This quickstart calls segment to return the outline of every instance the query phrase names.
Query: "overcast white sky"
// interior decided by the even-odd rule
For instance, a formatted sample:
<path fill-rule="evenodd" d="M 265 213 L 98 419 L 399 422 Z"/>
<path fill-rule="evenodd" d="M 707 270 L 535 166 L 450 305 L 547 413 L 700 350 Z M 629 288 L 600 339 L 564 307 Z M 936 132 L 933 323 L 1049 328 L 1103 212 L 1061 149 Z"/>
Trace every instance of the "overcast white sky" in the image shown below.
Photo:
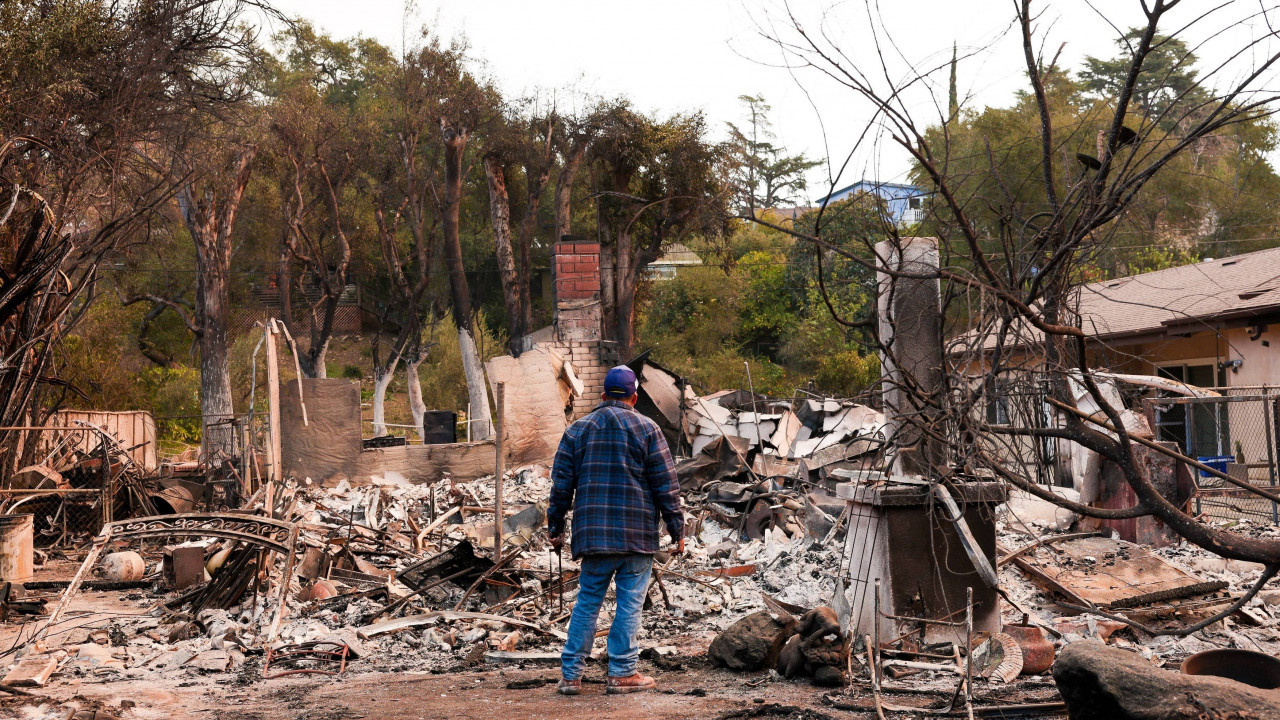
<path fill-rule="evenodd" d="M 775 131 L 788 150 L 839 163 L 849 153 L 871 115 L 865 102 L 811 70 L 787 71 L 777 47 L 760 36 L 771 24 L 784 30 L 786 9 L 779 0 L 645 0 L 639 3 L 610 0 L 419 0 L 411 27 L 429 26 L 446 38 L 465 33 L 473 52 L 507 95 L 576 86 L 601 96 L 627 95 L 641 108 L 665 114 L 702 109 L 720 133 L 724 122 L 742 120 L 741 94 L 762 94 L 773 107 Z M 958 85 L 968 107 L 1005 106 L 1025 83 L 1020 37 L 1008 32 L 1013 15 L 1013 0 L 882 0 L 877 8 L 873 1 L 871 12 L 896 38 L 901 55 L 887 48 L 896 81 L 909 65 L 938 68 L 948 61 L 954 40 L 962 57 Z M 1107 21 L 1125 29 L 1143 20 L 1138 0 L 1093 0 L 1107 17 L 1102 19 L 1086 0 L 1039 2 L 1047 56 L 1065 42 L 1061 63 L 1075 69 L 1085 55 L 1113 56 L 1115 32 Z M 402 42 L 405 13 L 403 0 L 277 0 L 276 5 L 288 14 L 305 17 L 334 36 L 369 35 L 398 50 Z M 878 68 L 867 4 L 861 0 L 791 0 L 790 9 L 813 31 L 821 24 L 854 64 L 868 71 Z M 1232 29 L 1199 50 L 1202 68 L 1224 60 L 1230 49 L 1266 32 L 1260 22 L 1238 22 L 1258 10 L 1258 2 L 1237 0 L 1188 37 L 1196 41 L 1227 25 Z M 857 152 L 837 183 L 841 186 L 865 176 L 887 181 L 903 180 L 908 164 L 902 151 L 883 143 Z M 1166 21 L 1167 28 L 1182 26 L 1218 3 L 1186 0 Z M 921 92 L 911 99 L 924 121 L 937 117 L 930 98 Z M 829 174 L 825 167 L 811 177 L 810 197 L 824 195 Z M 946 70 L 937 73 L 935 93 L 946 109 Z M 1233 78 L 1253 60 L 1245 57 L 1225 74 Z"/>

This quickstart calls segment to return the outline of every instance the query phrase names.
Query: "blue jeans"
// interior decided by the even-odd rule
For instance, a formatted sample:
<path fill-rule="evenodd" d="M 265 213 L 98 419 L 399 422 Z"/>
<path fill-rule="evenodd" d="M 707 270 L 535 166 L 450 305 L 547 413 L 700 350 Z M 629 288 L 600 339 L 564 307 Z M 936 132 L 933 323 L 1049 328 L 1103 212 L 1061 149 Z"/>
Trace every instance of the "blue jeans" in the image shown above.
<path fill-rule="evenodd" d="M 615 583 L 617 608 L 606 643 L 609 659 L 608 675 L 614 677 L 626 677 L 634 674 L 639 654 L 637 637 L 641 618 L 641 612 L 649 583 L 653 559 L 651 555 L 639 554 L 585 555 L 580 562 L 579 590 L 570 621 L 567 640 L 562 655 L 562 674 L 565 679 L 576 680 L 581 678 L 586 658 L 590 655 L 595 636 L 598 615 L 611 579 Z"/>

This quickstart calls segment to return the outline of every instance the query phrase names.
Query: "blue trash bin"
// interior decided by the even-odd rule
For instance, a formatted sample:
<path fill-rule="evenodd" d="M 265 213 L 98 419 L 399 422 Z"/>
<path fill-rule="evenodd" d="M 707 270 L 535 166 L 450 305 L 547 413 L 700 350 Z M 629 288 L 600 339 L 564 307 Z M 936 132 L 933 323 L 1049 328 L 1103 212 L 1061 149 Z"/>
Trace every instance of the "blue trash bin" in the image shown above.
<path fill-rule="evenodd" d="M 1226 475 L 1228 468 L 1228 464 L 1236 461 L 1235 456 L 1200 456 L 1196 459 L 1201 463 L 1210 467 Z M 1200 477 L 1214 477 L 1202 469 L 1198 469 Z"/>

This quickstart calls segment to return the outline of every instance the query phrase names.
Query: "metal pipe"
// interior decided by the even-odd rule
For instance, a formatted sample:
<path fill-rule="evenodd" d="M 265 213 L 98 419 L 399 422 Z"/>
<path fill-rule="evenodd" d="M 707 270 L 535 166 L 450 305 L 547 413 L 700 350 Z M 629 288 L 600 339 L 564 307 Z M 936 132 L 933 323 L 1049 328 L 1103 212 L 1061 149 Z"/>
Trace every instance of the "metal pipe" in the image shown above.
<path fill-rule="evenodd" d="M 874 632 L 873 637 L 875 642 L 873 655 L 874 661 L 878 668 L 881 661 L 880 647 L 881 629 L 880 625 L 881 615 L 881 579 L 877 577 L 874 584 Z"/>
<path fill-rule="evenodd" d="M 898 650 L 891 648 L 879 648 L 880 655 L 888 654 L 894 658 L 909 658 L 909 657 L 945 660 L 954 662 L 954 656 L 950 655 L 943 655 L 935 653 L 931 653 L 903 650 Z"/>
<path fill-rule="evenodd" d="M 972 697 L 972 648 L 973 626 L 973 587 L 966 587 L 966 618 L 965 622 L 966 634 L 965 693 L 966 709 L 969 720 L 973 720 L 974 715 Z"/>
<path fill-rule="evenodd" d="M 1235 395 L 1202 397 L 1181 397 L 1157 398 L 1152 401 L 1159 405 L 1208 404 L 1210 403 L 1243 402 L 1264 399 L 1276 396 L 1264 394 Z"/>
<path fill-rule="evenodd" d="M 870 665 L 869 670 L 875 705 L 877 720 L 885 720 L 881 699 L 880 688 L 880 682 L 875 667 L 874 654 L 872 648 L 871 639 L 869 635 L 865 635 L 865 647 L 868 657 L 868 661 Z"/>
<path fill-rule="evenodd" d="M 930 671 L 948 672 L 962 675 L 964 671 L 952 664 L 929 663 L 895 659 L 885 660 L 883 664 L 887 667 L 899 667 Z"/>
<path fill-rule="evenodd" d="M 978 706 L 974 708 L 975 713 L 984 717 L 994 715 L 1002 715 L 1007 712 L 1017 714 L 1058 712 L 1066 709 L 1066 704 L 1063 700 L 1038 703 L 1026 703 L 1006 705 L 996 705 Z"/>
<path fill-rule="evenodd" d="M 955 627 L 963 627 L 966 623 L 958 621 L 953 621 L 935 620 L 926 618 L 918 617 L 901 616 L 885 614 L 881 616 L 887 619 L 906 621 L 904 622 L 919 622 L 937 625 Z"/>
<path fill-rule="evenodd" d="M 1272 413 L 1273 405 L 1262 399 L 1261 404 L 1263 410 L 1267 449 L 1269 478 L 1272 486 L 1277 485 L 1277 475 L 1275 445 L 1274 439 L 1275 435 L 1274 419 Z M 1273 500 L 1273 524 L 1280 524 L 1280 504 Z"/>
<path fill-rule="evenodd" d="M 756 429 L 756 434 L 758 442 L 763 446 L 763 440 L 760 430 L 761 419 L 756 395 L 749 365 L 749 362 L 744 360 L 744 367 L 745 367 L 750 391 L 752 395 L 754 416 Z"/>
<path fill-rule="evenodd" d="M 923 628 L 918 627 L 900 635 L 887 643 L 886 644 L 891 645 L 921 632 Z M 964 612 L 962 608 L 942 617 L 941 620 L 945 620 L 949 618 Z M 906 618 L 912 621 L 929 622 L 923 618 Z"/>

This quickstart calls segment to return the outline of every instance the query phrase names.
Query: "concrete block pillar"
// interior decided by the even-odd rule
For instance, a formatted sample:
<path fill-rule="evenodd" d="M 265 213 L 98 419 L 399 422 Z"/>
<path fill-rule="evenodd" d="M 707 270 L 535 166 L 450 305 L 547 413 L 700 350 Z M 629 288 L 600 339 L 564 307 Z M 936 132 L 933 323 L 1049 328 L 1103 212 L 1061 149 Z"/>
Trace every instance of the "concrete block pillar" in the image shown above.
<path fill-rule="evenodd" d="M 935 621 L 922 624 L 925 641 L 965 641 L 963 622 L 967 589 L 973 588 L 975 630 L 991 633 L 1001 628 L 996 589 L 985 584 L 972 559 L 980 553 L 993 568 L 995 564 L 994 508 L 1007 500 L 1005 488 L 996 482 L 957 481 L 952 490 L 965 530 L 937 500 L 931 483 L 948 460 L 944 441 L 930 438 L 923 430 L 936 427 L 946 401 L 943 356 L 938 246 L 935 238 L 910 238 L 878 243 L 877 304 L 880 338 L 887 351 L 882 353 L 883 400 L 892 464 L 884 484 L 841 483 L 836 494 L 847 501 L 850 520 L 845 555 L 849 560 L 850 629 L 859 635 L 878 631 L 879 642 L 891 641 L 921 618 Z"/>
<path fill-rule="evenodd" d="M 880 339 L 890 351 L 881 353 L 883 387 L 882 394 L 887 425 L 886 434 L 894 448 L 892 473 L 899 475 L 928 475 L 947 460 L 940 442 L 926 439 L 922 429 L 938 417 L 944 393 L 941 300 L 938 273 L 940 262 L 936 238 L 909 237 L 878 243 L 875 248 L 877 256 L 877 308 Z"/>
<path fill-rule="evenodd" d="M 857 635 L 872 634 L 878 626 L 880 642 L 890 642 L 918 624 L 885 616 L 933 619 L 963 623 L 967 587 L 974 589 L 974 631 L 994 633 L 1002 627 L 996 589 L 985 585 L 968 556 L 955 526 L 938 510 L 927 485 L 898 484 L 891 479 L 884 488 L 844 483 L 837 486 L 837 495 L 849 503 L 851 523 L 846 542 L 846 556 L 851 558 L 848 600 L 851 609 L 849 626 Z M 980 551 L 994 567 L 996 546 L 995 508 L 1007 500 L 1007 490 L 997 482 L 958 483 L 956 500 Z M 964 625 L 927 624 L 922 624 L 925 642 L 964 642 Z M 879 605 L 883 615 L 877 625 L 874 615 L 876 580 L 880 590 Z"/>

